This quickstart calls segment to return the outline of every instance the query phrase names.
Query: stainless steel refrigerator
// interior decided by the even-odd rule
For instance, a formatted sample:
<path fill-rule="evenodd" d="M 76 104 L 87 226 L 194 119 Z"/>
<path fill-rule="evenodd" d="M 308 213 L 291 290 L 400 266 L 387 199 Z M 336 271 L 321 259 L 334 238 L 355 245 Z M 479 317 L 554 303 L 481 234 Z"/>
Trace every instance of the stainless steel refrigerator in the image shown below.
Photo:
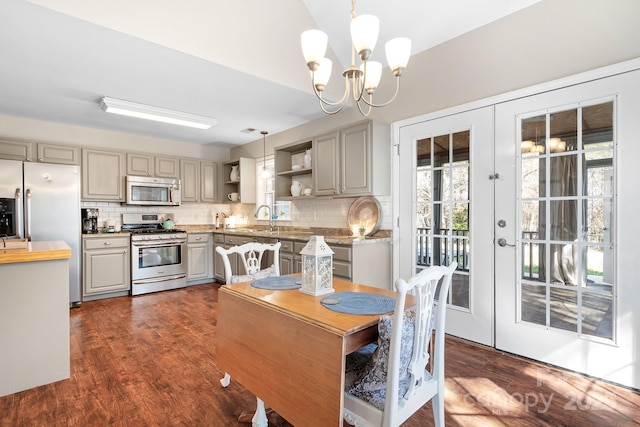
<path fill-rule="evenodd" d="M 0 160 L 0 200 L 6 208 L 3 229 L 9 238 L 27 238 L 33 241 L 63 240 L 71 247 L 72 255 L 70 262 L 69 289 L 70 307 L 82 302 L 80 272 L 81 252 L 80 187 L 80 166 L 25 162 L 9 160 Z"/>

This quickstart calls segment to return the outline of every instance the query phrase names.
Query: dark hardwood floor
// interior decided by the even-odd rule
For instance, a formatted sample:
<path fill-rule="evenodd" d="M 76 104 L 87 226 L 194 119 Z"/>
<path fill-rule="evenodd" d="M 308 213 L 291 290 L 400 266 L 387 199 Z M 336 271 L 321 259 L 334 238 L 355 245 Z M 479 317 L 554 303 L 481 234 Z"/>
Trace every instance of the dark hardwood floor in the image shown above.
<path fill-rule="evenodd" d="M 255 408 L 255 398 L 233 379 L 229 387 L 223 390 L 218 382 L 223 374 L 216 365 L 216 317 L 218 284 L 206 284 L 188 288 L 134 297 L 123 297 L 84 303 L 80 308 L 71 310 L 71 379 L 65 380 L 0 398 L 0 426 L 237 426 L 240 413 Z M 543 365 L 449 337 L 446 349 L 446 425 L 451 426 L 640 426 L 640 393 Z M 434 425 L 429 403 L 403 425 L 413 427 Z M 288 425 L 285 421 L 273 416 L 273 425 Z"/>

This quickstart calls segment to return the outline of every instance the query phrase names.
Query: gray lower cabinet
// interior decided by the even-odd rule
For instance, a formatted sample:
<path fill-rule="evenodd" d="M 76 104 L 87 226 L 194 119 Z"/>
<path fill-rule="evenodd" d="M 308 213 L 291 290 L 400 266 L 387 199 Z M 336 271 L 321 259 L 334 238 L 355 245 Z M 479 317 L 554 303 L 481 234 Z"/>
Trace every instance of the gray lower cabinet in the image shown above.
<path fill-rule="evenodd" d="M 216 249 L 218 246 L 225 247 L 224 240 L 225 237 L 223 233 L 217 233 L 213 232 L 213 274 L 216 281 L 224 283 L 225 281 L 224 267 L 222 257 L 217 253 Z"/>
<path fill-rule="evenodd" d="M 192 285 L 194 281 L 205 279 L 208 280 L 213 278 L 213 258 L 212 254 L 213 248 L 213 239 L 211 233 L 189 233 L 187 243 L 188 274 L 187 279 Z"/>
<path fill-rule="evenodd" d="M 130 245 L 128 236 L 102 236 L 100 237 L 83 237 L 82 241 L 83 247 L 83 301 L 119 295 L 125 295 L 129 293 L 131 283 L 130 276 Z"/>

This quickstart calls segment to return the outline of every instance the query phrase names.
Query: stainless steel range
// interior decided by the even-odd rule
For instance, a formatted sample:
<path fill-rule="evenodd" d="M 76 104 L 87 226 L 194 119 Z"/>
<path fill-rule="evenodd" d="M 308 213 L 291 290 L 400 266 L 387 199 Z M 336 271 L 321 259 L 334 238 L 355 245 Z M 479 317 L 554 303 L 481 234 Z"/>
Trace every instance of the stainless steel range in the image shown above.
<path fill-rule="evenodd" d="M 185 231 L 172 228 L 168 229 L 162 228 L 166 220 L 174 221 L 173 214 L 122 214 L 122 230 L 131 232 L 131 275 L 132 279 L 131 294 L 136 295 L 186 287 L 187 269 L 187 235 Z"/>

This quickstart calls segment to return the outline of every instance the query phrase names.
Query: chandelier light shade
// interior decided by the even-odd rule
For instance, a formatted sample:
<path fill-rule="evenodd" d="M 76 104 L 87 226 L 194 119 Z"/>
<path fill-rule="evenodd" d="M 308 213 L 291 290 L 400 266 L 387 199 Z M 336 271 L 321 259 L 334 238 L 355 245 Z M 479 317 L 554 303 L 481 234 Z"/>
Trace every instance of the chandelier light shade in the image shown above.
<path fill-rule="evenodd" d="M 217 120 L 213 118 L 146 105 L 108 97 L 103 97 L 99 103 L 102 110 L 106 112 L 116 114 L 166 123 L 200 129 L 208 129 L 217 124 Z"/>
<path fill-rule="evenodd" d="M 384 45 L 388 64 L 393 74 L 396 78 L 396 91 L 390 99 L 382 103 L 374 103 L 373 96 L 380 82 L 382 73 L 382 63 L 374 61 L 370 61 L 377 42 L 379 30 L 379 19 L 372 15 L 355 16 L 355 0 L 351 0 L 351 16 L 351 66 L 342 72 L 345 80 L 345 90 L 341 99 L 333 102 L 323 98 L 323 92 L 328 84 L 332 69 L 332 61 L 325 57 L 328 39 L 326 33 L 316 29 L 309 30 L 302 33 L 301 40 L 303 55 L 311 74 L 311 80 L 315 95 L 319 98 L 321 110 L 327 114 L 336 114 L 344 108 L 351 94 L 356 105 L 362 115 L 368 116 L 374 107 L 382 107 L 392 102 L 398 94 L 400 85 L 400 78 L 407 66 L 411 51 L 411 43 L 410 39 L 402 37 L 390 40 Z M 363 62 L 356 66 L 356 56 Z"/>

